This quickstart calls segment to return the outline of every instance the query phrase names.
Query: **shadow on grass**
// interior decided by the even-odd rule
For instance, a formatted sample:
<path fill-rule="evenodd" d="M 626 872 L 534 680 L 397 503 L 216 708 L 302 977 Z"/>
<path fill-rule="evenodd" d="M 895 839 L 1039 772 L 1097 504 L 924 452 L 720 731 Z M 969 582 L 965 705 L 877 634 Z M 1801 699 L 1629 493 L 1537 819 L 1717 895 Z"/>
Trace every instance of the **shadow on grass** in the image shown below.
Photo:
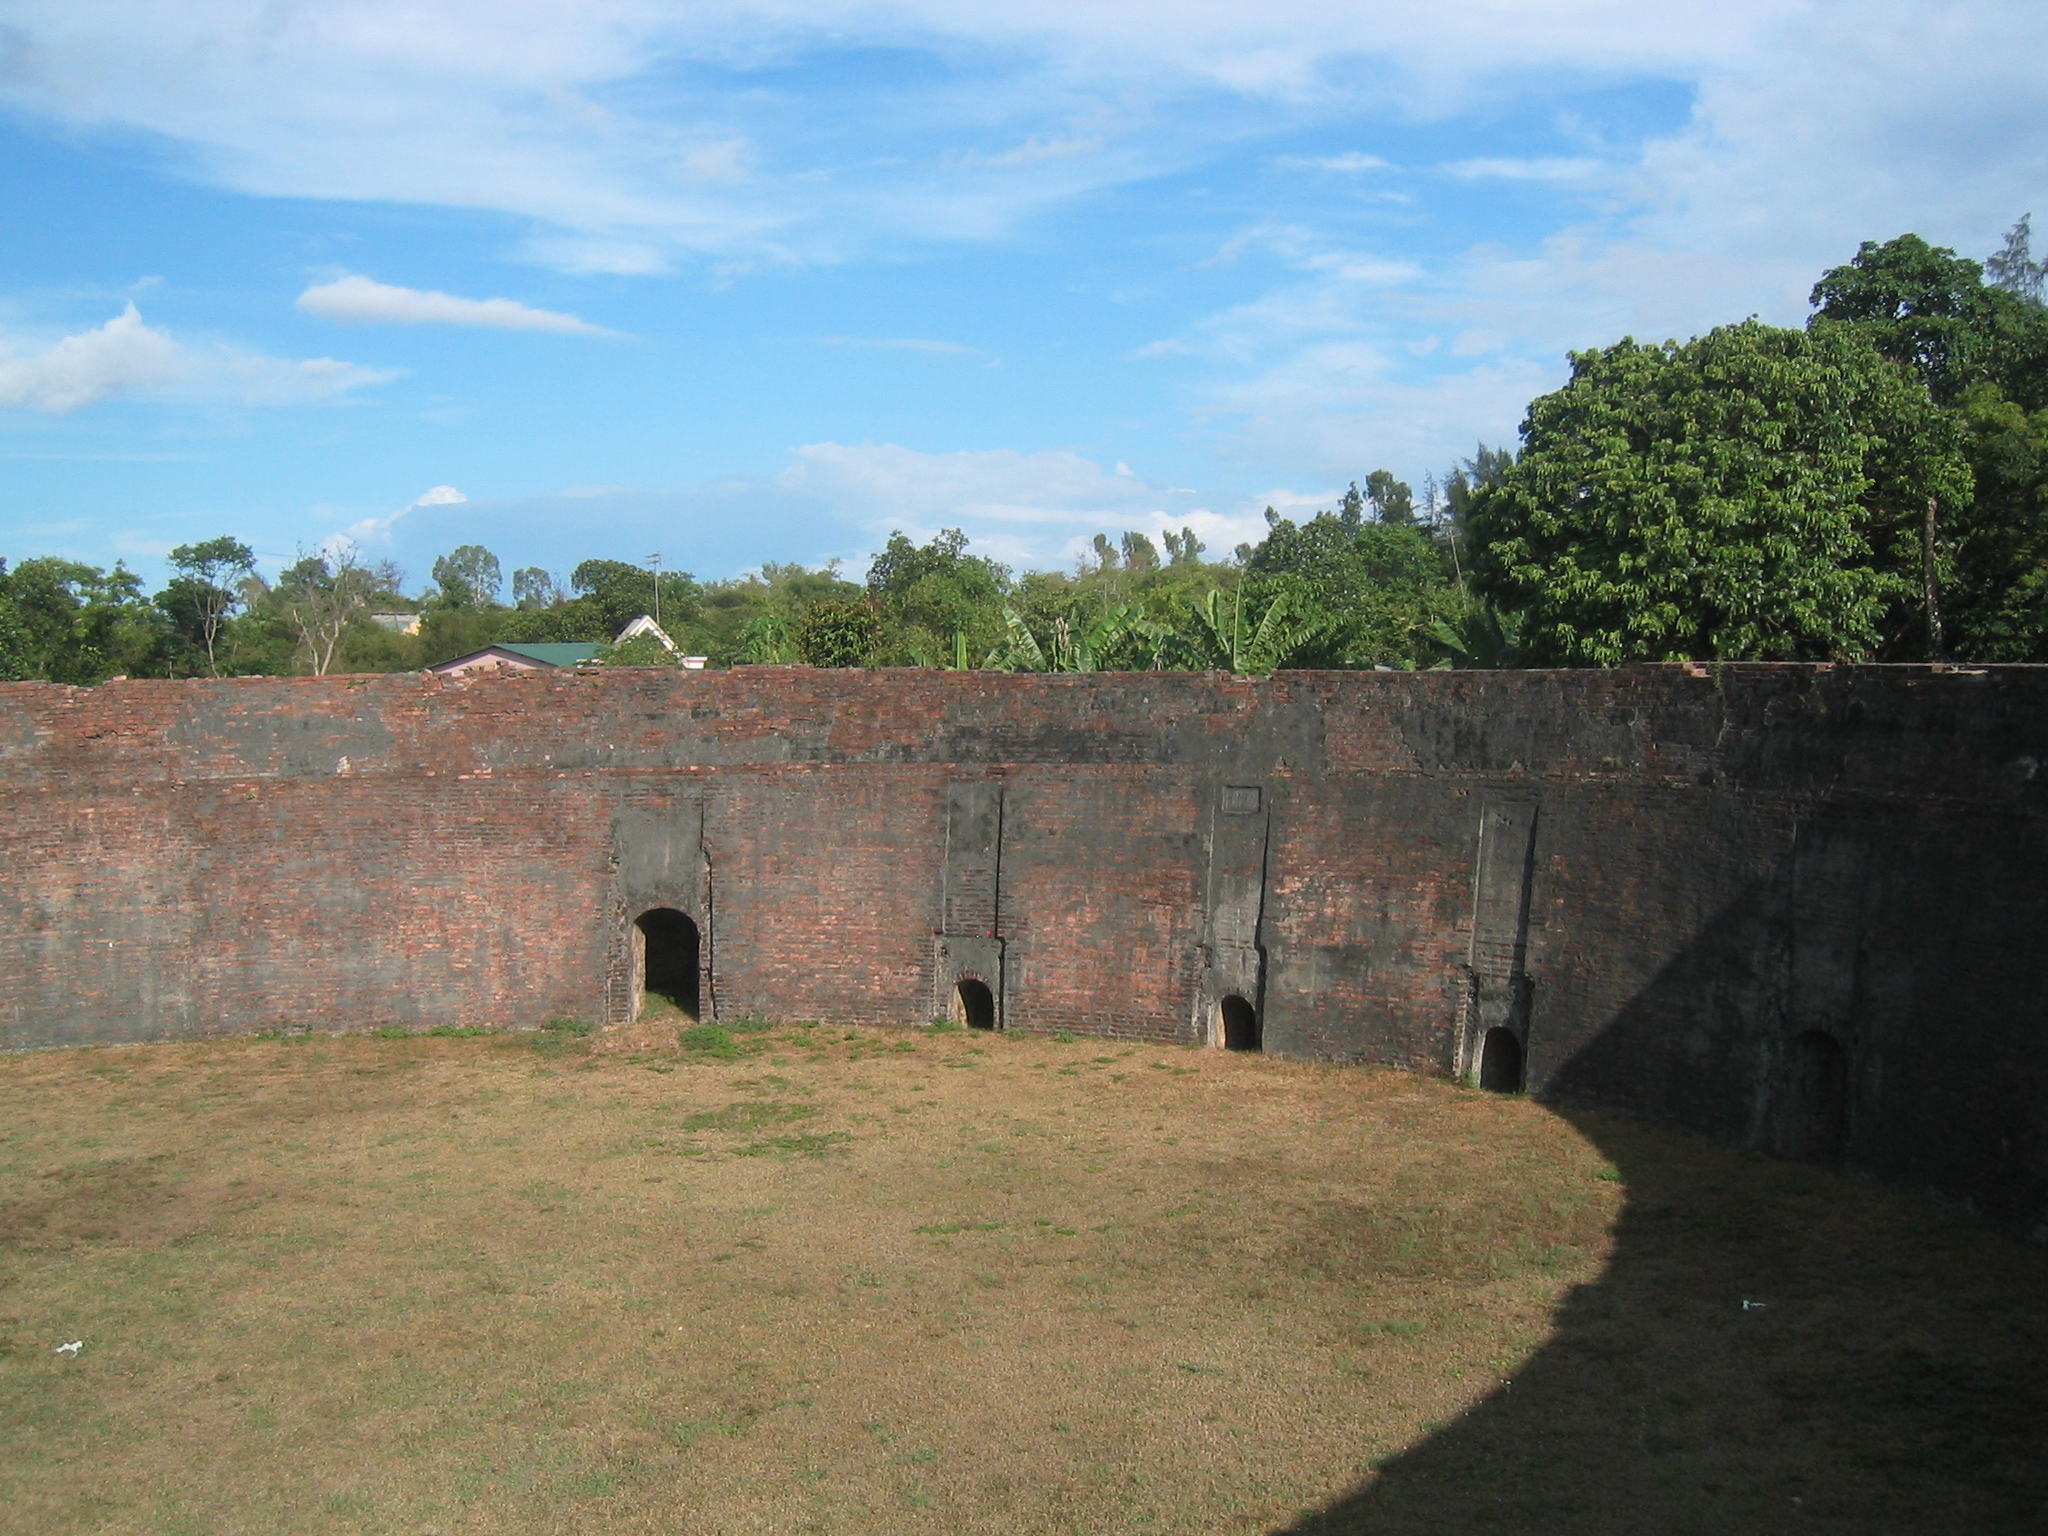
<path fill-rule="evenodd" d="M 1609 1113 L 1565 1112 L 1608 1155 L 1629 1192 L 1609 1270 L 1565 1300 L 1549 1341 L 1486 1401 L 1426 1441 L 1390 1459 L 1352 1495 L 1288 1528 L 1296 1536 L 1514 1531 L 1570 1536 L 1616 1533 L 2048 1533 L 2048 1257 L 1925 1198 L 1816 1169 L 1764 1159 Z"/>

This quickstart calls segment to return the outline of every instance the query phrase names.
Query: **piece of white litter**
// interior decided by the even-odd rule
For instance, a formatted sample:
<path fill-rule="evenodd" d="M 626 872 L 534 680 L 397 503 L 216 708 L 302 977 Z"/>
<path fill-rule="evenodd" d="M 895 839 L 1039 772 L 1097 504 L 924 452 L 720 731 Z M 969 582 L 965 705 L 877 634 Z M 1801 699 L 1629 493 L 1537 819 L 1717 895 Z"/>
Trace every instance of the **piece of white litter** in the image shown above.
<path fill-rule="evenodd" d="M 1745 1299 L 1742 1303 L 1742 1308 L 1745 1312 L 1766 1309 L 1768 1303 Z"/>
<path fill-rule="evenodd" d="M 74 1340 L 55 1347 L 54 1353 L 61 1355 L 76 1356 L 83 1347 L 83 1340 Z"/>

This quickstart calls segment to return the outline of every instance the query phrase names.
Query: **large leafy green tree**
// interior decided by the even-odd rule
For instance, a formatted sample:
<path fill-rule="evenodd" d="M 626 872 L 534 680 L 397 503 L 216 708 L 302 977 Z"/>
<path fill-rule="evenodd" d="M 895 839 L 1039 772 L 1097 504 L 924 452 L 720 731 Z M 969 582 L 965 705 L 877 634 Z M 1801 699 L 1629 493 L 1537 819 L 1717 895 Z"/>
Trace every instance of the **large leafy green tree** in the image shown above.
<path fill-rule="evenodd" d="M 1938 507 L 1932 538 L 1943 554 L 1939 611 L 1945 613 L 1945 641 L 1957 655 L 1986 660 L 2048 660 L 2048 402 L 2048 310 L 2039 302 L 2041 265 L 2031 260 L 2029 222 L 2022 219 L 1991 263 L 1992 283 L 1977 263 L 1909 234 L 1882 244 L 1865 243 L 1852 261 L 1825 274 L 1815 288 L 1816 322 L 1851 325 L 1887 357 L 1917 372 L 1937 400 L 1957 413 L 1974 477 L 1974 492 L 1966 502 Z"/>
<path fill-rule="evenodd" d="M 245 585 L 254 574 L 254 555 L 249 546 L 227 535 L 202 542 L 177 546 L 168 558 L 177 575 L 155 601 L 171 622 L 174 633 L 203 650 L 209 675 L 220 676 L 218 652 L 222 629 L 233 612 L 242 604 Z"/>
<path fill-rule="evenodd" d="M 435 560 L 431 576 L 439 589 L 438 599 L 442 606 L 457 608 L 496 606 L 502 587 L 501 565 L 496 555 L 480 544 L 466 544 Z"/>
<path fill-rule="evenodd" d="M 1573 355 L 1570 382 L 1531 404 L 1518 461 L 1472 497 L 1475 581 L 1498 608 L 1520 614 L 1520 650 L 1528 662 L 1576 665 L 1683 659 L 1861 659 L 1899 652 L 1922 614 L 1925 506 L 1967 503 L 1973 485 L 1955 418 L 1937 407 L 1920 379 L 1889 360 L 1855 327 L 1826 323 L 1798 332 L 1749 321 L 1679 345 L 1619 344 Z"/>
<path fill-rule="evenodd" d="M 920 664 L 966 652 L 977 657 L 1001 642 L 1004 634 L 1002 607 L 1010 588 L 1009 570 L 994 561 L 967 553 L 968 538 L 959 529 L 945 529 L 921 547 L 896 530 L 869 567 L 866 589 L 880 623 L 879 655 L 884 662 Z"/>
<path fill-rule="evenodd" d="M 1300 525 L 1268 509 L 1268 536 L 1243 552 L 1247 583 L 1261 606 L 1285 593 L 1295 617 L 1315 623 L 1314 631 L 1293 656 L 1292 665 L 1329 667 L 1412 666 L 1434 654 L 1430 639 L 1436 623 L 1456 612 L 1457 596 L 1445 560 L 1425 530 L 1415 524 L 1405 485 L 1398 498 L 1384 485 L 1380 488 L 1400 522 L 1369 521 L 1363 514 L 1368 499 L 1354 488 L 1335 512 L 1322 512 Z"/>
<path fill-rule="evenodd" d="M 9 670 L 28 678 L 89 686 L 115 675 L 145 675 L 162 670 L 167 626 L 162 612 L 144 597 L 141 578 L 118 562 L 112 571 L 58 558 L 35 558 L 0 574 L 0 598 L 5 600 L 14 659 Z"/>

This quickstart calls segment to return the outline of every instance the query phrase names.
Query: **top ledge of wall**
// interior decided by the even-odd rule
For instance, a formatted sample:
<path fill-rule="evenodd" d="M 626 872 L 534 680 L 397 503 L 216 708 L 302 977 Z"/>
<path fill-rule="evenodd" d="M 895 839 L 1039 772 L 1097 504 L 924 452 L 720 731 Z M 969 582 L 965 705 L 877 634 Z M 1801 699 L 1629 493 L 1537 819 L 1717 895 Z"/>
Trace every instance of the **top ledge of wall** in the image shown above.
<path fill-rule="evenodd" d="M 1672 790 L 1992 799 L 2039 809 L 2048 785 L 2048 666 L 1828 665 L 1748 663 L 1563 671 L 1287 672 L 1260 681 L 1216 673 L 1049 674 L 754 667 L 717 671 L 598 669 L 455 679 L 409 674 L 111 682 L 90 690 L 46 683 L 0 683 L 0 784 L 30 790 L 85 775 L 105 793 L 212 780 L 392 776 L 481 781 L 496 775 L 620 774 L 807 765 L 1120 766 L 1263 778 L 1332 773 L 1645 783 Z"/>

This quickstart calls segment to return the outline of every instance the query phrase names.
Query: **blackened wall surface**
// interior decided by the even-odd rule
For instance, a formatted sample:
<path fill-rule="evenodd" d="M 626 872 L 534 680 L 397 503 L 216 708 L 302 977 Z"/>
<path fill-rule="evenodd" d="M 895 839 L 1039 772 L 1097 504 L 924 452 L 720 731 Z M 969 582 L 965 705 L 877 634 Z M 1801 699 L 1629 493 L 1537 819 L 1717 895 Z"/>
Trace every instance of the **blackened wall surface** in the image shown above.
<path fill-rule="evenodd" d="M 531 1023 L 556 1013 L 621 1019 L 636 997 L 631 925 L 650 906 L 677 907 L 700 925 L 707 1010 L 899 1025 L 931 1017 L 960 975 L 987 980 L 1007 1028 L 1210 1041 L 1222 995 L 1254 1002 L 1266 1050 L 1468 1073 L 1485 1029 L 1516 1031 L 1534 1090 L 1614 1104 L 1764 1147 L 1810 1144 L 1794 1063 L 1801 1034 L 1824 1033 L 1848 1058 L 1847 1161 L 1949 1190 L 2025 1225 L 2048 1223 L 2048 669 L 1733 667 L 1554 673 L 1021 676 L 783 669 L 108 684 L 95 690 L 0 684 L 0 1045 L 15 1047 L 315 1024 Z"/>

